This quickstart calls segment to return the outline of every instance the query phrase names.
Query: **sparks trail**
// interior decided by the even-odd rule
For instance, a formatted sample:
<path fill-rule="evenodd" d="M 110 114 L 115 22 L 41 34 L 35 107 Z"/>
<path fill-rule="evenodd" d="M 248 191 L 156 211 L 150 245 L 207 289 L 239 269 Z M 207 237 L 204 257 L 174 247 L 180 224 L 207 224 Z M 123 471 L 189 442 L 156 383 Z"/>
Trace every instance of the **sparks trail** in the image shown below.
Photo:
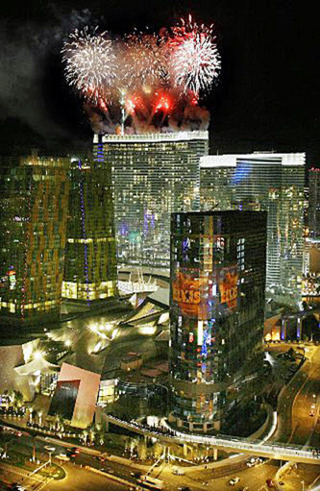
<path fill-rule="evenodd" d="M 69 40 L 64 45 L 62 50 L 65 67 L 65 72 L 68 83 L 82 93 L 86 99 L 91 100 L 96 103 L 101 103 L 115 83 L 117 78 L 117 60 L 113 50 L 112 41 L 106 38 L 107 33 L 97 34 L 97 27 L 91 35 L 87 26 L 81 31 L 77 30 L 69 36 Z"/>
<path fill-rule="evenodd" d="M 120 39 L 113 39 L 105 32 L 99 34 L 98 29 L 91 30 L 87 26 L 81 31 L 77 30 L 69 36 L 62 49 L 65 72 L 67 82 L 78 91 L 87 102 L 86 106 L 94 131 L 101 133 L 141 133 L 159 131 L 174 131 L 188 129 L 204 129 L 209 123 L 209 112 L 199 106 L 200 97 L 208 93 L 218 76 L 220 68 L 220 59 L 213 31 L 213 26 L 197 25 L 189 15 L 188 21 L 182 20 L 170 29 L 162 28 L 158 34 L 149 32 L 144 33 L 136 30 Z"/>

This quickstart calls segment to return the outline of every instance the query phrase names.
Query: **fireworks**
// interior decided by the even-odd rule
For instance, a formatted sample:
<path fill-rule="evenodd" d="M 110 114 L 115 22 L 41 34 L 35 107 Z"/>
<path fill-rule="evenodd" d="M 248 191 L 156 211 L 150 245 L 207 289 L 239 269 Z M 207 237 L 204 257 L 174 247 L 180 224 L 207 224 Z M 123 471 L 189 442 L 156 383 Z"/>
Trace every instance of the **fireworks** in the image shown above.
<path fill-rule="evenodd" d="M 169 30 L 162 28 L 159 34 L 145 33 L 135 30 L 121 39 L 112 39 L 105 33 L 99 34 L 97 28 L 91 33 L 88 26 L 81 31 L 76 30 L 65 43 L 62 50 L 67 82 L 79 92 L 90 105 L 94 104 L 99 111 L 106 116 L 108 121 L 103 121 L 103 131 L 112 119 L 111 131 L 117 131 L 117 127 L 121 126 L 121 133 L 131 124 L 132 131 L 146 131 L 153 125 L 156 117 L 156 131 L 163 125 L 167 125 L 169 129 L 185 127 L 189 124 L 193 128 L 203 125 L 203 115 L 206 111 L 199 107 L 199 99 L 209 91 L 220 71 L 220 59 L 213 33 L 213 26 L 197 25 L 190 16 L 188 21 L 181 20 L 179 24 Z"/>
<path fill-rule="evenodd" d="M 218 76 L 220 68 L 220 58 L 215 41 L 215 39 L 212 35 L 212 25 L 208 28 L 202 24 L 200 26 L 192 22 L 191 16 L 186 24 L 183 19 L 180 26 L 173 28 L 174 37 L 168 42 L 171 49 L 170 63 L 172 76 L 175 84 L 182 87 L 186 91 L 191 90 L 197 97 L 201 91 L 206 92 L 211 86 L 215 78 Z"/>
<path fill-rule="evenodd" d="M 90 34 L 88 26 L 82 31 L 76 31 L 69 36 L 69 40 L 65 43 L 62 51 L 65 68 L 66 78 L 69 84 L 74 87 L 83 94 L 88 100 L 92 100 L 97 103 L 101 103 L 106 95 L 113 86 L 117 77 L 117 64 L 111 40 L 105 38 L 106 32 L 98 35 L 95 29 L 93 34 Z"/>
<path fill-rule="evenodd" d="M 145 34 L 141 32 L 134 31 L 133 33 L 127 36 L 125 47 L 125 79 L 129 88 L 135 88 L 139 87 L 146 88 L 161 84 L 162 80 L 165 80 L 168 72 L 162 44 L 162 39 L 154 34 Z"/>

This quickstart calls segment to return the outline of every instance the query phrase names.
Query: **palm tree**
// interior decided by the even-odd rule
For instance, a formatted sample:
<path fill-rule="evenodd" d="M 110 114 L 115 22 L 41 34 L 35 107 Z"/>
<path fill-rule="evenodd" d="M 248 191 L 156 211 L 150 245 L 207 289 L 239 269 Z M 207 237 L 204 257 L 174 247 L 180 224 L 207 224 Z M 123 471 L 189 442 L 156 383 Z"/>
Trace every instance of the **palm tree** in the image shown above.
<path fill-rule="evenodd" d="M 55 419 L 55 430 L 58 431 L 63 431 L 64 427 L 63 426 L 64 419 L 61 413 L 56 413 L 55 416 L 54 421 Z"/>
<path fill-rule="evenodd" d="M 16 408 L 20 408 L 23 404 L 24 400 L 23 395 L 20 391 L 13 391 L 14 393 L 14 402 L 13 400 L 14 405 Z"/>

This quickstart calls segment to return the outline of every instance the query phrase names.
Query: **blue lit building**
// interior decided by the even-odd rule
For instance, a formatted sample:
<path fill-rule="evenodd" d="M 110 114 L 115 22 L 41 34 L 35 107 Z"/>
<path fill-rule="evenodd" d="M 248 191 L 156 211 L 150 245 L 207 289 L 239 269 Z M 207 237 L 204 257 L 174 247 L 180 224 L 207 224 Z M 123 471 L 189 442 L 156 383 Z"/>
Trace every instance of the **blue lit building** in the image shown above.
<path fill-rule="evenodd" d="M 300 300 L 303 269 L 304 227 L 304 205 L 305 153 L 254 153 L 243 155 L 225 155 L 209 156 L 201 158 L 200 179 L 200 198 L 202 210 L 245 210 L 268 211 L 267 234 L 267 272 L 266 285 L 268 295 L 286 303 L 296 303 Z"/>

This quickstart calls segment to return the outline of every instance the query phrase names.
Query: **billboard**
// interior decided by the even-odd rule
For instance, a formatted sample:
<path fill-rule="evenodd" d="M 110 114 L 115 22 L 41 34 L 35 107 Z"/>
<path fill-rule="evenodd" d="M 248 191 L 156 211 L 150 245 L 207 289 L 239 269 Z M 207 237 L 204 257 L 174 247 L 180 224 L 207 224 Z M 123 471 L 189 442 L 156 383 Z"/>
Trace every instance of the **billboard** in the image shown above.
<path fill-rule="evenodd" d="M 176 303 L 181 313 L 193 318 L 206 318 L 207 302 L 204 293 L 208 288 L 208 283 L 207 278 L 203 278 L 199 277 L 199 271 L 194 270 L 188 271 L 185 271 L 180 270 L 176 272 L 175 280 L 172 283 L 172 299 L 174 303 Z"/>
<path fill-rule="evenodd" d="M 223 311 L 232 311 L 237 308 L 238 300 L 238 269 L 236 264 L 232 266 L 224 267 L 220 269 L 219 276 L 218 284 L 220 293 L 220 302 Z"/>
<path fill-rule="evenodd" d="M 218 312 L 225 315 L 233 312 L 238 307 L 238 278 L 239 278 L 237 265 L 232 265 L 227 267 L 217 268 L 214 274 L 208 275 L 204 271 L 193 269 L 178 269 L 172 282 L 172 297 L 173 305 L 177 306 L 182 315 L 191 318 L 201 320 L 206 320 L 210 319 Z"/>

